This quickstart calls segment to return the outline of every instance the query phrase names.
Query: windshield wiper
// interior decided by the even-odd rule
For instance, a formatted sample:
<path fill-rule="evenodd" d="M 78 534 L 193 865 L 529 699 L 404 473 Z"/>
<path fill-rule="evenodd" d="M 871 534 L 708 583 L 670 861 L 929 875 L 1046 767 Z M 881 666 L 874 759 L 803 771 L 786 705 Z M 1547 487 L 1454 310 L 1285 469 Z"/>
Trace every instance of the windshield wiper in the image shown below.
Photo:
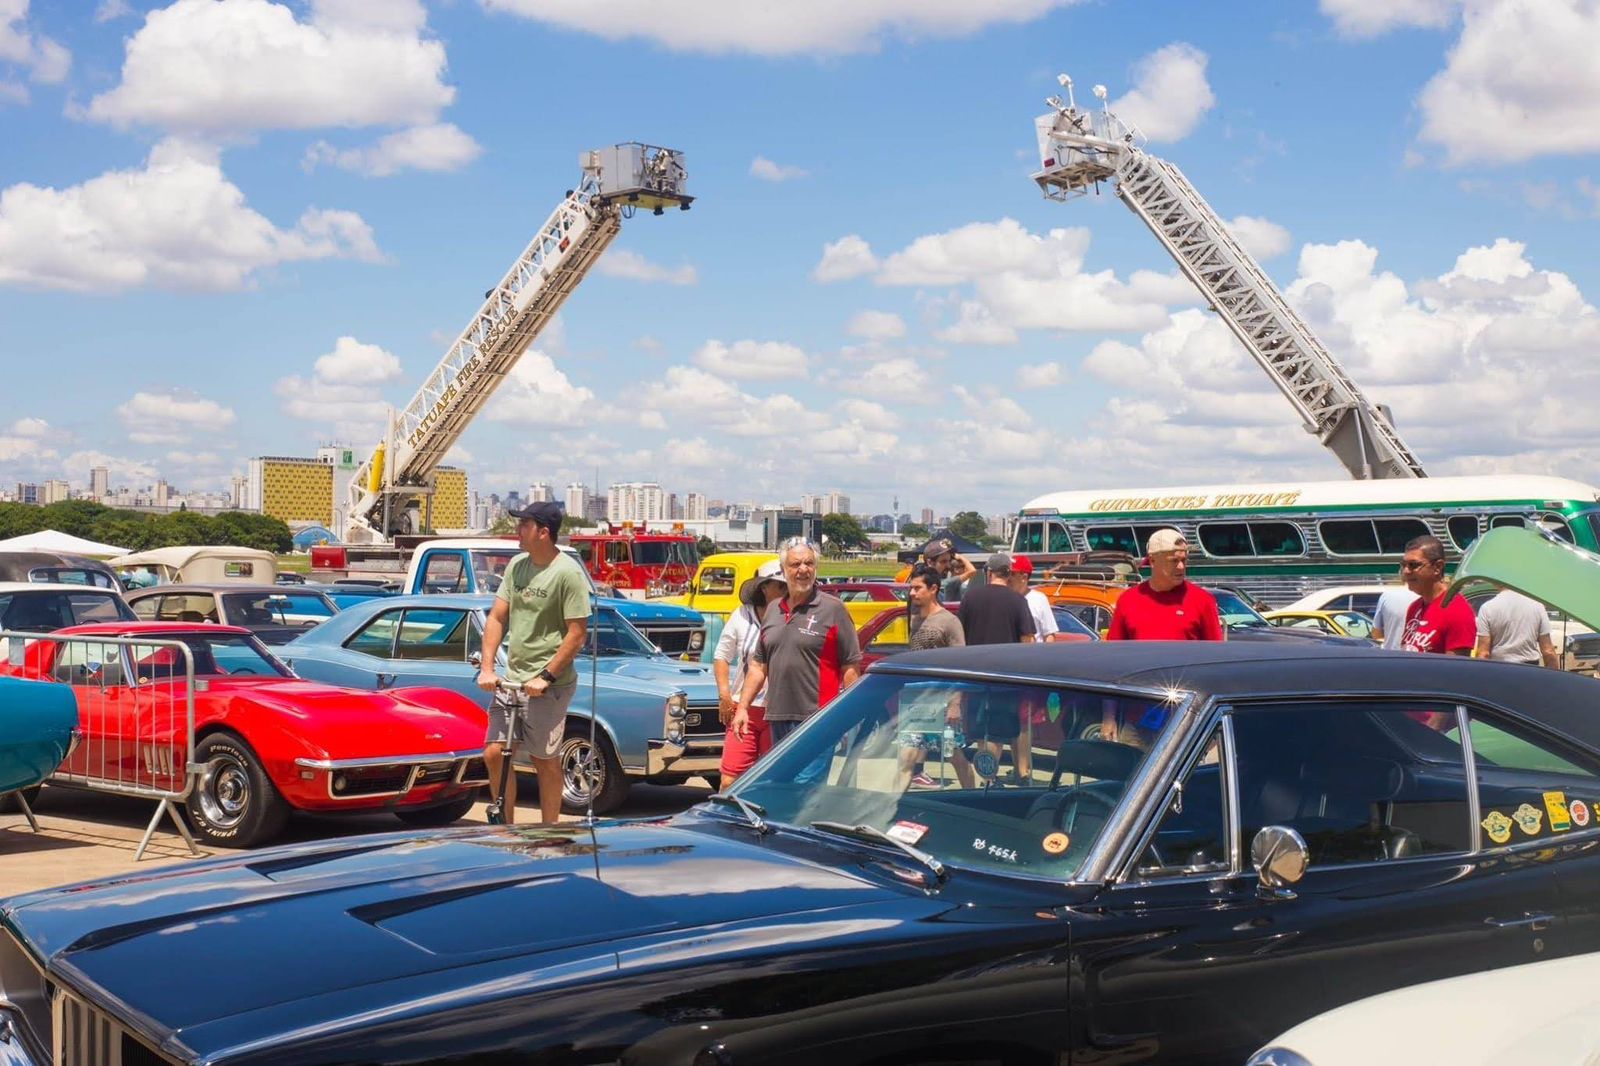
<path fill-rule="evenodd" d="M 709 801 L 736 806 L 745 816 L 753 828 L 760 834 L 764 835 L 772 830 L 762 816 L 766 813 L 764 808 L 749 802 L 735 795 L 726 793 L 715 793 L 708 797 Z"/>
<path fill-rule="evenodd" d="M 889 844 L 926 866 L 941 884 L 949 878 L 947 868 L 933 856 L 872 826 L 865 824 L 853 825 L 825 820 L 810 822 L 811 828 L 839 835 Z"/>

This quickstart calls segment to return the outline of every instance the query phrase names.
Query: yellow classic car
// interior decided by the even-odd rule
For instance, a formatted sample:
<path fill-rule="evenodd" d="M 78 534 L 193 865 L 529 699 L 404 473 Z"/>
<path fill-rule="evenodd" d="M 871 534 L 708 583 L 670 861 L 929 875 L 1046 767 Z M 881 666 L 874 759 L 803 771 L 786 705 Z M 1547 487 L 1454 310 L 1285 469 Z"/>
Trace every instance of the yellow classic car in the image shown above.
<path fill-rule="evenodd" d="M 709 662 L 713 658 L 717 641 L 729 615 L 739 606 L 738 592 L 746 580 L 754 576 L 759 567 L 778 558 L 775 552 L 729 552 L 706 556 L 701 560 L 685 594 L 651 601 L 686 606 L 701 613 L 707 625 L 707 641 L 701 661 Z M 846 602 L 845 606 L 858 630 L 892 604 L 875 601 Z M 827 585 L 818 585 L 822 592 L 828 592 Z"/>
<path fill-rule="evenodd" d="M 1315 629 L 1328 634 L 1372 639 L 1372 634 L 1375 624 L 1369 616 L 1359 612 L 1347 610 L 1282 610 L 1265 612 L 1263 616 L 1274 626 Z"/>

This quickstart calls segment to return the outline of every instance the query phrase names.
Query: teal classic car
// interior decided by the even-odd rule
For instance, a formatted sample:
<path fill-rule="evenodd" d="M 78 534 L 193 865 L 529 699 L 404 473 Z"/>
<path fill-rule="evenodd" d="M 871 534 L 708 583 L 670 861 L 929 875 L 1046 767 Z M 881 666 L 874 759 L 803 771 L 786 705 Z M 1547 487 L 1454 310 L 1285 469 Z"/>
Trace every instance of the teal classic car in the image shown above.
<path fill-rule="evenodd" d="M 78 723 L 78 708 L 70 688 L 51 682 L 35 681 L 12 677 L 0 677 L 0 810 L 16 806 L 14 795 L 18 793 L 31 798 L 39 786 L 64 760 L 72 746 Z"/>
<path fill-rule="evenodd" d="M 576 662 L 581 680 L 570 709 L 559 756 L 563 775 L 563 808 L 572 813 L 585 812 L 592 797 L 595 812 L 606 813 L 621 804 L 632 781 L 674 785 L 699 776 L 717 785 L 725 729 L 719 721 L 716 683 L 707 666 L 667 657 L 606 600 L 599 600 L 593 617 L 591 649 Z M 425 686 L 455 689 L 487 707 L 491 696 L 476 686 L 484 617 L 494 598 L 482 595 L 432 594 L 385 598 L 351 606 L 276 651 L 299 677 L 364 689 Z M 590 719 L 595 723 L 593 749 L 590 745 Z"/>

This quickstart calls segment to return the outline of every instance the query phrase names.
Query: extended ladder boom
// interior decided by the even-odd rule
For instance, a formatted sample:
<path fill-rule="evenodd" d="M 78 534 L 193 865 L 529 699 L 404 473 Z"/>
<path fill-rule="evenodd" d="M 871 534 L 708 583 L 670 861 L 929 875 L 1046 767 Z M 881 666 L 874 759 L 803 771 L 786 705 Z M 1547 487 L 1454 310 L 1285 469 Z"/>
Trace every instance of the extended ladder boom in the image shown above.
<path fill-rule="evenodd" d="M 1117 196 L 1141 218 L 1293 406 L 1308 432 L 1314 433 L 1356 479 L 1425 477 L 1421 464 L 1399 436 L 1386 410 L 1368 401 L 1342 367 L 1285 300 L 1284 296 L 1175 165 L 1153 156 L 1137 143 L 1138 135 L 1108 110 L 1080 112 L 1071 101 L 1071 80 L 1062 75 L 1069 102 L 1051 97 L 1052 111 L 1035 121 L 1043 169 L 1032 176 L 1048 198 L 1065 201 L 1113 180 Z M 1104 100 L 1104 87 L 1095 87 L 1096 95 Z"/>
<path fill-rule="evenodd" d="M 687 209 L 692 198 L 684 193 L 686 174 L 679 151 L 631 143 L 584 153 L 582 182 L 568 193 L 498 285 L 489 292 L 475 316 L 407 406 L 392 415 L 388 437 L 357 470 L 349 486 L 346 539 L 354 542 L 385 540 L 417 524 L 408 510 L 414 500 L 432 493 L 433 475 L 445 456 L 504 379 L 615 238 L 623 218 L 642 206 L 660 215 L 667 205 Z"/>

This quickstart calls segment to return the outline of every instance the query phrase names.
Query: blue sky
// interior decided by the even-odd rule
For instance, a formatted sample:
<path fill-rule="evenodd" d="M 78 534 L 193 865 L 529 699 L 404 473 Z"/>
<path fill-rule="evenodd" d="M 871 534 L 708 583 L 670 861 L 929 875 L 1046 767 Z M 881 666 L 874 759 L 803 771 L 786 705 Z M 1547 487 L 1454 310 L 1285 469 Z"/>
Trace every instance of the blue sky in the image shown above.
<path fill-rule="evenodd" d="M 1032 121 L 1067 70 L 1085 102 L 1098 81 L 1229 222 L 1370 396 L 1391 405 L 1402 433 L 1432 473 L 1547 472 L 1600 482 L 1588 404 L 1600 380 L 1594 247 L 1600 203 L 1600 8 L 1591 0 L 1333 0 L 1215 5 L 1161 0 L 824 0 L 795 4 L 557 0 L 57 2 L 0 0 L 0 483 L 65 476 L 78 485 L 102 462 L 118 484 L 223 488 L 253 454 L 308 454 L 320 441 L 377 442 L 385 404 L 403 405 L 577 175 L 580 150 L 635 138 L 686 151 L 693 211 L 635 219 L 457 447 L 476 490 L 502 492 L 538 481 L 659 479 L 669 490 L 772 502 L 837 488 L 866 510 L 1007 510 L 1055 488 L 1341 476 L 1135 218 L 1111 196 L 1056 205 L 1037 195 Z"/>

